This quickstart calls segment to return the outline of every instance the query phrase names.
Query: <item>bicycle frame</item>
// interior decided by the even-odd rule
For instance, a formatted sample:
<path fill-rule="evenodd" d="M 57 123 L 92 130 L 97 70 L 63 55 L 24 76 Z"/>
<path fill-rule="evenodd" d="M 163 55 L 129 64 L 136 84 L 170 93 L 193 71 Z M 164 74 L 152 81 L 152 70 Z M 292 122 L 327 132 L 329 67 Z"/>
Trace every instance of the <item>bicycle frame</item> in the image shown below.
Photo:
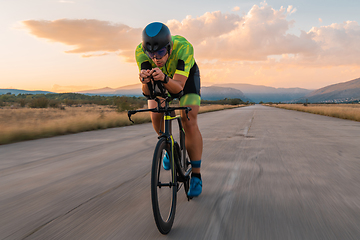
<path fill-rule="evenodd" d="M 181 148 L 180 151 L 185 148 L 185 132 L 182 125 L 180 116 L 171 116 L 171 113 L 176 110 L 185 110 L 186 116 L 189 120 L 188 113 L 192 109 L 189 107 L 170 107 L 169 104 L 173 98 L 167 96 L 163 99 L 155 97 L 154 100 L 158 103 L 156 108 L 147 109 L 133 110 L 128 111 L 128 116 L 130 121 L 134 123 L 131 119 L 131 115 L 141 112 L 149 112 L 164 113 L 164 132 L 159 132 L 162 134 L 157 138 L 165 138 L 168 144 L 170 144 L 171 154 L 171 160 L 172 168 L 174 171 L 174 141 L 172 133 L 172 121 L 177 119 L 179 127 L 179 132 L 184 135 L 180 137 L 180 144 Z M 178 171 L 180 179 L 179 180 L 181 183 L 187 180 L 191 171 L 191 167 L 185 174 L 181 171 Z M 187 158 L 185 152 L 180 156 L 183 158 Z M 160 105 L 165 101 L 165 106 L 163 107 Z M 180 167 L 179 165 L 175 167 Z M 183 160 L 185 163 L 185 159 Z"/>
<path fill-rule="evenodd" d="M 174 154 L 175 146 L 174 139 L 172 133 L 172 121 L 176 119 L 178 122 L 180 143 L 180 147 L 179 151 L 183 151 L 181 154 L 181 159 L 179 159 L 179 161 L 184 163 L 186 162 L 186 158 L 185 137 L 185 132 L 182 125 L 181 119 L 180 115 L 173 117 L 169 115 L 165 115 L 164 117 L 165 127 L 165 133 L 158 137 L 161 138 L 165 138 L 170 146 L 173 161 L 171 161 L 176 163 L 174 164 L 177 164 L 176 168 L 181 168 L 181 167 L 178 162 L 175 162 L 175 157 Z M 178 181 L 183 182 L 184 182 L 188 179 L 190 174 L 192 170 L 190 167 L 184 174 L 183 171 L 178 171 Z"/>

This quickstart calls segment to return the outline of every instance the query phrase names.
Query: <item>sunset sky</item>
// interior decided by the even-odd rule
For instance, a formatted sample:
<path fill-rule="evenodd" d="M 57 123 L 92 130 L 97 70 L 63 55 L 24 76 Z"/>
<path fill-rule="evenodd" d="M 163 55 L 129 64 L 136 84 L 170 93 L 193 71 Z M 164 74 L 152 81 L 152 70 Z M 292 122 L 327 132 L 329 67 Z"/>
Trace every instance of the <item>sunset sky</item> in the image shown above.
<path fill-rule="evenodd" d="M 196 60 L 200 68 L 202 82 L 204 86 L 219 83 L 244 83 L 277 87 L 298 87 L 314 89 L 360 77 L 360 0 L 330 0 L 326 1 L 312 0 L 235 1 L 231 0 L 183 0 L 179 1 L 165 0 L 140 0 L 134 1 L 88 0 L 0 0 L 0 88 L 11 88 L 60 92 L 76 91 L 107 87 L 115 88 L 133 84 L 139 84 L 137 67 L 134 56 L 135 47 L 140 43 L 142 30 L 149 22 L 160 21 L 168 25 L 173 35 L 181 35 L 188 39 L 194 46 Z"/>

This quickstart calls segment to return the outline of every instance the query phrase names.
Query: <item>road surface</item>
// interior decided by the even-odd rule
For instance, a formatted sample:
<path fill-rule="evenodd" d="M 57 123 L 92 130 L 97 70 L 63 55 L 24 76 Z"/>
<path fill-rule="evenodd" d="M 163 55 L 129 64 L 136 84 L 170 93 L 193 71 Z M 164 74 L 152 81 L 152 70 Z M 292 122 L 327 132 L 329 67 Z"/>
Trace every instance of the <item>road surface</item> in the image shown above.
<path fill-rule="evenodd" d="M 150 197 L 150 171 L 152 155 L 157 139 L 150 124 L 95 131 L 0 146 L 0 239 L 177 239 L 248 239 L 305 239 L 360 239 L 360 123 L 352 121 L 256 105 L 247 107 L 199 115 L 199 124 L 204 140 L 204 150 L 202 166 L 203 192 L 201 196 L 188 202 L 183 191 L 179 192 L 176 216 L 172 231 L 166 237 L 159 233 L 153 220 Z"/>

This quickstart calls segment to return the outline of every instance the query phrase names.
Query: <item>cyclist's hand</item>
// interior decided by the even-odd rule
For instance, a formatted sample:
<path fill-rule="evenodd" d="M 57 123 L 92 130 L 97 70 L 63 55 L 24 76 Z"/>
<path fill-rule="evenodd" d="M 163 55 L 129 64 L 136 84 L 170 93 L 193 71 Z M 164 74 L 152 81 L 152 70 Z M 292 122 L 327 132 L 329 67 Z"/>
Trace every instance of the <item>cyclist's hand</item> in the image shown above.
<path fill-rule="evenodd" d="M 151 70 L 141 70 L 139 74 L 139 77 L 140 81 L 142 84 L 146 84 L 151 81 Z"/>
<path fill-rule="evenodd" d="M 155 81 L 163 81 L 165 77 L 164 73 L 158 68 L 153 68 L 155 69 L 152 69 L 150 73 L 151 73 L 154 80 Z"/>

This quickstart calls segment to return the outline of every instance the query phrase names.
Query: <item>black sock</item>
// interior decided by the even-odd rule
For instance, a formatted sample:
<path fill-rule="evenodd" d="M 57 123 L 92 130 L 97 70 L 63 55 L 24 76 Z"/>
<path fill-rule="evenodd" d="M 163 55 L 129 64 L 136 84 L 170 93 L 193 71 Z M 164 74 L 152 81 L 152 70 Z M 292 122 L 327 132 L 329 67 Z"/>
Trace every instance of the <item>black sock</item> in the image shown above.
<path fill-rule="evenodd" d="M 199 173 L 195 173 L 193 171 L 191 176 L 194 177 L 196 177 L 200 179 L 201 181 L 201 174 Z"/>

